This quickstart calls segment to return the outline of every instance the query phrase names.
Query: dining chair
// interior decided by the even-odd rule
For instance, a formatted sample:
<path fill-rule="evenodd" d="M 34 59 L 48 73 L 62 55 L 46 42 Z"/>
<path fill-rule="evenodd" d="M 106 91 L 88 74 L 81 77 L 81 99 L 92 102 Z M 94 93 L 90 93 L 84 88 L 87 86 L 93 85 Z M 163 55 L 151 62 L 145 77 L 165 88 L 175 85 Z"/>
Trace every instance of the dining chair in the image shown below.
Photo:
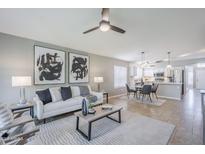
<path fill-rule="evenodd" d="M 141 92 L 140 93 L 142 96 L 142 101 L 143 103 L 144 96 L 149 96 L 151 103 L 152 101 L 151 96 L 150 96 L 152 88 L 152 85 L 144 85 L 142 88 Z"/>
<path fill-rule="evenodd" d="M 130 88 L 127 83 L 126 85 L 127 91 L 127 92 L 128 99 L 131 93 L 133 93 L 135 98 L 136 95 L 136 91 L 137 92 L 135 88 L 135 90 Z"/>
<path fill-rule="evenodd" d="M 151 92 L 154 96 L 155 94 L 155 96 L 158 100 L 157 91 L 159 84 L 153 84 L 152 87 Z"/>

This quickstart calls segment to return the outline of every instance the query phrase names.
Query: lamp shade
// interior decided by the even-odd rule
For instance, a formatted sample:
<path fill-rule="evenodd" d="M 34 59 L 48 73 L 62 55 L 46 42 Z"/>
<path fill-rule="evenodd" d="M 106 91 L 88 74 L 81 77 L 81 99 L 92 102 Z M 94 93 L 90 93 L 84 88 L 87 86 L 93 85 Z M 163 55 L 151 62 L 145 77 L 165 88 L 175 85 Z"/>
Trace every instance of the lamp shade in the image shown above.
<path fill-rule="evenodd" d="M 31 86 L 31 76 L 12 76 L 12 87 L 18 87 Z"/>
<path fill-rule="evenodd" d="M 94 77 L 94 82 L 96 83 L 100 83 L 104 82 L 103 77 Z"/>

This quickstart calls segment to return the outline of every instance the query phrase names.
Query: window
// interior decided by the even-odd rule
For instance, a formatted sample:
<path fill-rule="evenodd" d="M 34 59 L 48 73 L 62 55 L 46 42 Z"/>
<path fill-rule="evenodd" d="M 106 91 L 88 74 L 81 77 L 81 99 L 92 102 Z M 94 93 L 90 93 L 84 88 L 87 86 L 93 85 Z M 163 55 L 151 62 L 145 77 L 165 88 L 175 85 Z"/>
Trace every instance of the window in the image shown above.
<path fill-rule="evenodd" d="M 114 66 L 114 88 L 126 87 L 125 86 L 125 85 L 127 82 L 127 68 L 122 66 Z"/>
<path fill-rule="evenodd" d="M 144 76 L 153 77 L 154 76 L 153 69 L 154 68 L 144 68 Z"/>

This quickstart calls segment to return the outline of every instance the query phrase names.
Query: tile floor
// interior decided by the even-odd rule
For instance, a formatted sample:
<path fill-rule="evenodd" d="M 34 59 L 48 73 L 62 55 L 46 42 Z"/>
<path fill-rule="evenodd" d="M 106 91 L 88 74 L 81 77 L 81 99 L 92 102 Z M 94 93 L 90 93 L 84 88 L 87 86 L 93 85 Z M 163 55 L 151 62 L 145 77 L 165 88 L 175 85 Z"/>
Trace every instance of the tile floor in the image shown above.
<path fill-rule="evenodd" d="M 129 100 L 126 96 L 123 96 L 118 98 L 114 98 L 109 100 L 109 103 L 114 104 L 119 104 L 129 111 L 133 112 L 137 112 L 141 114 L 149 117 L 167 122 L 176 125 L 176 128 L 173 134 L 169 144 L 202 144 L 202 130 L 203 126 L 202 119 L 201 102 L 200 95 L 199 91 L 195 90 L 190 90 L 184 97 L 182 101 L 167 100 L 162 106 L 156 106 L 136 103 L 136 99 L 131 96 Z"/>

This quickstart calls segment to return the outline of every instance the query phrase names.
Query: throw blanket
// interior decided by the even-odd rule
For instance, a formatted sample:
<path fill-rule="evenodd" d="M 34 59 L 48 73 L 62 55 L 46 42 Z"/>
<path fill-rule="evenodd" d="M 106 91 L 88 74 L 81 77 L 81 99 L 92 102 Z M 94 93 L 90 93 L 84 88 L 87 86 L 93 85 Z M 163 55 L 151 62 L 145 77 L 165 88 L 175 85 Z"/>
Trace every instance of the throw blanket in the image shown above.
<path fill-rule="evenodd" d="M 93 103 L 97 101 L 97 96 L 93 95 L 90 95 L 86 96 L 86 99 L 91 103 Z"/>

